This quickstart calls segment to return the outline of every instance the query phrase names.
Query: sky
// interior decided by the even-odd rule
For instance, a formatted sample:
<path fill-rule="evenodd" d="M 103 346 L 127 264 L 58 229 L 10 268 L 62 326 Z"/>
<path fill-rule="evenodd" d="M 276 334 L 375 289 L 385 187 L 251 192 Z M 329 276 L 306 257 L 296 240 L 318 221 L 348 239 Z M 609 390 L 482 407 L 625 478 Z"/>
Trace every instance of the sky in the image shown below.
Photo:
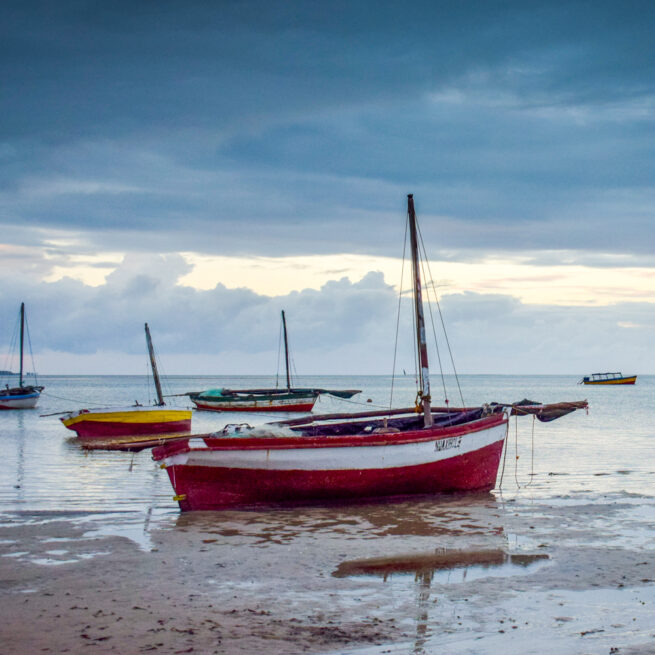
<path fill-rule="evenodd" d="M 164 371 L 186 375 L 276 374 L 280 310 L 286 310 L 295 365 L 299 374 L 392 374 L 397 323 L 399 327 L 398 367 L 413 370 L 412 329 L 403 263 L 407 193 L 413 193 L 429 266 L 428 283 L 434 288 L 459 373 L 537 374 L 655 373 L 655 6 L 650 2 L 431 1 L 406 3 L 379 1 L 102 2 L 6 0 L 0 7 L 0 255 L 0 352 L 8 352 L 20 301 L 26 302 L 36 368 L 40 374 L 143 373 L 146 354 L 142 323 L 149 322 Z M 436 302 L 430 303 L 437 325 L 441 322 Z"/>

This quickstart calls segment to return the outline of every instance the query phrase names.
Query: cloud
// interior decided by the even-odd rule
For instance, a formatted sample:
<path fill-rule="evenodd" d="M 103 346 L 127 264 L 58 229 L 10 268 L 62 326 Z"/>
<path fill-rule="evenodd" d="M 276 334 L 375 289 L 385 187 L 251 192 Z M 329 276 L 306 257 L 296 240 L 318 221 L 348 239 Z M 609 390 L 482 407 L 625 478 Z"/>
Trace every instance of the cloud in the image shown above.
<path fill-rule="evenodd" d="M 201 291 L 177 284 L 189 268 L 180 256 L 130 257 L 101 285 L 93 287 L 65 278 L 53 283 L 20 281 L 15 288 L 0 290 L 2 306 L 18 308 L 20 300 L 26 301 L 33 347 L 40 373 L 144 373 L 145 356 L 143 324 L 149 322 L 157 349 L 169 373 L 197 374 L 274 374 L 278 360 L 280 310 L 286 310 L 293 356 L 298 374 L 391 374 L 396 334 L 397 291 L 386 283 L 381 273 L 371 271 L 356 282 L 346 278 L 330 281 L 318 289 L 307 289 L 272 298 L 241 287 L 229 289 L 223 284 Z M 508 295 L 468 293 L 444 294 L 441 305 L 457 370 L 463 373 L 582 373 L 602 369 L 630 370 L 643 373 L 655 370 L 651 344 L 655 320 L 653 303 L 622 303 L 594 308 L 528 305 Z M 413 333 L 410 298 L 404 298 L 398 334 L 397 370 L 413 370 Z M 452 372 L 447 348 L 440 330 L 440 319 L 433 304 L 433 319 L 428 319 L 428 333 L 437 335 L 445 373 Z M 0 339 L 6 348 L 16 318 L 7 311 L 0 326 Z M 438 359 L 431 349 L 432 371 L 439 372 Z"/>
<path fill-rule="evenodd" d="M 71 230 L 82 235 L 86 248 L 162 252 L 267 255 L 349 252 L 394 255 L 404 195 L 414 191 L 430 242 L 450 249 L 508 250 L 580 248 L 618 253 L 647 253 L 644 230 L 652 234 L 652 135 L 655 76 L 652 14 L 646 5 L 584 2 L 486 3 L 418 2 L 409 11 L 394 3 L 333 3 L 328 10 L 319 3 L 291 2 L 282 7 L 254 1 L 239 3 L 188 2 L 183 9 L 169 1 L 155 5 L 5 2 L 0 28 L 3 41 L 0 143 L 0 219 L 7 242 L 42 242 L 49 230 Z"/>

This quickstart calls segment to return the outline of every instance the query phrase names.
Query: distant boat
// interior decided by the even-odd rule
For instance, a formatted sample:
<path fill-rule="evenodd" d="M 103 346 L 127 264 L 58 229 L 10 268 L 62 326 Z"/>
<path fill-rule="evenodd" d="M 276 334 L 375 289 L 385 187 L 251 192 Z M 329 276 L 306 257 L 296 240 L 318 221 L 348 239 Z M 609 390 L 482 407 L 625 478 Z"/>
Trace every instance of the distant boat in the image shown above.
<path fill-rule="evenodd" d="M 182 510 L 211 510 L 288 503 L 355 500 L 443 492 L 484 491 L 494 487 L 506 437 L 511 406 L 492 404 L 469 408 L 432 408 L 431 402 L 425 319 L 423 310 L 417 230 L 413 196 L 408 195 L 408 220 L 412 251 L 417 358 L 419 365 L 419 387 L 416 407 L 349 414 L 312 415 L 256 427 L 227 425 L 221 433 L 198 435 L 167 441 L 153 449 L 153 456 L 166 469 Z M 587 406 L 586 401 L 550 406 L 521 404 L 521 414 L 533 413 L 541 420 L 549 420 Z"/>
<path fill-rule="evenodd" d="M 596 373 L 583 377 L 579 382 L 579 384 L 590 385 L 634 385 L 638 375 L 629 376 L 625 376 L 620 372 L 607 372 L 605 373 Z"/>
<path fill-rule="evenodd" d="M 148 324 L 146 322 L 145 327 L 146 340 L 157 397 L 156 406 L 142 406 L 137 403 L 133 406 L 114 408 L 84 409 L 67 413 L 60 418 L 65 427 L 77 433 L 78 437 L 85 439 L 93 439 L 137 435 L 152 435 L 168 433 L 188 433 L 191 428 L 192 411 L 188 409 L 178 409 L 166 407 L 162 392 L 153 346 Z"/>
<path fill-rule="evenodd" d="M 21 302 L 19 318 L 20 323 L 19 350 L 20 365 L 19 372 L 19 379 L 17 387 L 11 387 L 7 384 L 5 389 L 0 389 L 0 410 L 23 409 L 30 409 L 36 407 L 40 394 L 44 387 L 37 385 L 24 385 L 24 349 L 26 318 L 25 313 L 25 304 Z"/>
<path fill-rule="evenodd" d="M 231 389 L 221 388 L 216 388 L 198 392 L 188 392 L 187 394 L 198 410 L 241 412 L 269 412 L 273 411 L 294 412 L 310 412 L 320 394 L 327 394 L 344 399 L 348 399 L 361 392 L 358 390 L 331 390 L 319 388 L 301 388 L 293 387 L 291 381 L 289 348 L 285 313 L 282 309 L 281 316 L 284 339 L 286 378 L 286 388 Z"/>

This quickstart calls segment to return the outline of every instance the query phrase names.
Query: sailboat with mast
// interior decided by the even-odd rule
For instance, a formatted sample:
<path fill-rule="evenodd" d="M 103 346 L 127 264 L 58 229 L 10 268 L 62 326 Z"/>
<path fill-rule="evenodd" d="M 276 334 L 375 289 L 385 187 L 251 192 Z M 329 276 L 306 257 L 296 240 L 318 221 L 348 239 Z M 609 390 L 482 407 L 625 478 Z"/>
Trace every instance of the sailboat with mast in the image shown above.
<path fill-rule="evenodd" d="M 199 392 L 188 392 L 187 394 L 198 410 L 248 412 L 268 412 L 272 411 L 289 412 L 310 412 L 320 394 L 327 394 L 337 397 L 347 399 L 359 393 L 359 390 L 333 390 L 318 388 L 300 388 L 292 386 L 289 344 L 285 311 L 281 310 L 281 317 L 283 334 L 286 387 L 280 388 L 263 388 L 241 389 L 214 388 Z"/>
<path fill-rule="evenodd" d="M 28 409 L 35 408 L 38 402 L 40 395 L 44 388 L 43 386 L 25 384 L 24 375 L 24 350 L 26 326 L 25 303 L 21 302 L 19 314 L 19 375 L 18 386 L 10 387 L 7 383 L 4 389 L 0 389 L 0 410 L 21 409 Z"/>
<path fill-rule="evenodd" d="M 350 414 L 312 415 L 256 427 L 226 426 L 222 432 L 168 441 L 153 449 L 153 456 L 166 469 L 182 510 L 215 510 L 286 503 L 357 500 L 442 492 L 485 491 L 494 487 L 507 432 L 508 418 L 514 407 L 496 404 L 465 408 L 431 407 L 429 368 L 419 260 L 418 238 L 413 196 L 409 194 L 407 215 L 411 241 L 416 345 L 419 370 L 418 400 L 415 407 Z M 586 406 L 585 401 L 555 405 L 521 405 L 520 411 L 548 420 Z"/>
<path fill-rule="evenodd" d="M 191 429 L 192 410 L 188 409 L 180 409 L 167 407 L 164 399 L 152 340 L 148 324 L 145 322 L 145 335 L 157 400 L 155 406 L 143 406 L 137 403 L 133 406 L 113 408 L 83 409 L 67 413 L 60 417 L 64 426 L 73 431 L 82 439 L 101 439 L 137 435 L 153 435 L 175 433 L 188 433 Z"/>

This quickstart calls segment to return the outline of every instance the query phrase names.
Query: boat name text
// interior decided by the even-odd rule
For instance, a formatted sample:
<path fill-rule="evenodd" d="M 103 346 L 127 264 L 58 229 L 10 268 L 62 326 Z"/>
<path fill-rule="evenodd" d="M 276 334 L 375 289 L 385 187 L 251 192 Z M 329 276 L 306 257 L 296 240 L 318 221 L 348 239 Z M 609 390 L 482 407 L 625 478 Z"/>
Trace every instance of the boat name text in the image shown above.
<path fill-rule="evenodd" d="M 435 444 L 435 451 L 440 451 L 448 449 L 457 448 L 460 446 L 462 437 L 458 436 L 456 437 L 451 437 L 439 440 Z"/>

